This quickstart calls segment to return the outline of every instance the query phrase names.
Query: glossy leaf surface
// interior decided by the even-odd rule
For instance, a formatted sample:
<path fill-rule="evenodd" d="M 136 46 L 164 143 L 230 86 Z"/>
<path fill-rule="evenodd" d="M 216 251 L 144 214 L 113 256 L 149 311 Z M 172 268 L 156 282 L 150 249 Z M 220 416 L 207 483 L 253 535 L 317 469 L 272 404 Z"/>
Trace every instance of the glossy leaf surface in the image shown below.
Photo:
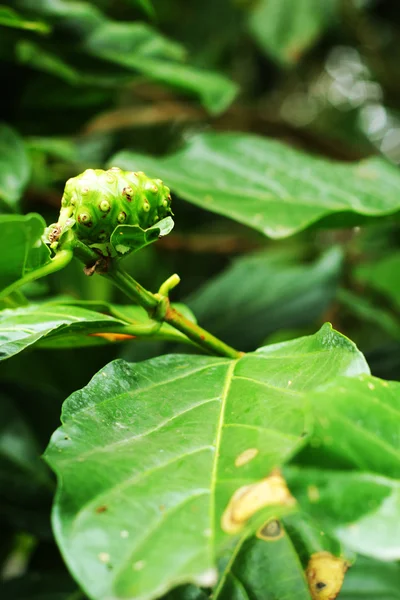
<path fill-rule="evenodd" d="M 351 164 L 340 163 L 313 157 L 271 139 L 236 133 L 209 133 L 193 137 L 182 150 L 163 158 L 155 158 L 127 151 L 120 152 L 111 159 L 110 164 L 128 169 L 145 171 L 149 176 L 162 177 L 171 189 L 184 199 L 205 209 L 226 216 L 260 231 L 273 238 L 283 238 L 302 230 L 319 220 L 340 213 L 345 223 L 346 213 L 364 217 L 381 216 L 397 212 L 400 208 L 400 203 L 397 192 L 400 181 L 398 170 L 385 160 L 374 158 Z"/>
<path fill-rule="evenodd" d="M 46 454 L 47 460 L 59 475 L 59 489 L 52 519 L 58 541 L 71 570 L 93 598 L 123 597 L 152 598 L 181 583 L 193 582 L 205 587 L 215 583 L 216 559 L 236 540 L 221 529 L 221 517 L 233 493 L 243 486 L 257 482 L 288 459 L 302 445 L 309 426 L 303 393 L 341 374 L 352 375 L 369 372 L 365 360 L 352 343 L 332 330 L 328 323 L 314 336 L 263 348 L 238 360 L 198 356 L 170 355 L 131 365 L 122 361 L 112 362 L 97 374 L 87 387 L 72 395 L 65 403 L 62 417 L 63 425 L 54 435 Z M 263 510 L 257 518 L 272 516 L 270 508 Z"/>

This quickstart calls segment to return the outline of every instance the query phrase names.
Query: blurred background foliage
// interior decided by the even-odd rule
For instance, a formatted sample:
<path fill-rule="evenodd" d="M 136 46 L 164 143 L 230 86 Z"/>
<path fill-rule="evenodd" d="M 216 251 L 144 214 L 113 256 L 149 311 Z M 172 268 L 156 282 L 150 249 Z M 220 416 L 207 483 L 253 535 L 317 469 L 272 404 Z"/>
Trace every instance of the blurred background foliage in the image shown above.
<path fill-rule="evenodd" d="M 395 164 L 400 163 L 400 5 L 390 0 L 113 0 L 2 0 L 0 7 L 0 57 L 2 68 L 2 122 L 0 129 L 0 199 L 2 212 L 40 212 L 48 223 L 56 221 L 65 180 L 89 167 L 102 168 L 116 151 L 126 149 L 158 155 L 175 150 L 196 133 L 210 130 L 251 132 L 280 139 L 290 145 L 328 158 L 349 161 L 380 154 Z M 374 375 L 400 380 L 400 266 L 399 223 L 395 217 L 375 221 L 373 225 L 338 230 L 315 227 L 286 240 L 273 241 L 233 221 L 205 211 L 174 197 L 175 229 L 171 236 L 127 259 L 127 268 L 142 284 L 153 290 L 174 271 L 183 279 L 173 299 L 188 303 L 202 325 L 243 351 L 315 331 L 325 320 L 355 341 L 366 355 Z M 2 583 L 5 598 L 84 598 L 66 574 L 50 533 L 49 512 L 54 483 L 39 458 L 59 420 L 61 403 L 70 392 L 84 385 L 103 364 L 117 356 L 136 361 L 183 348 L 158 342 L 132 342 L 73 351 L 36 349 L 11 359 L 1 366 L 0 475 L 1 567 L 4 579 L 26 572 L 25 577 Z M 125 301 L 105 280 L 85 277 L 78 264 L 71 264 L 65 271 L 24 289 L 32 300 L 58 294 L 89 300 Z M 366 569 L 382 599 L 398 597 L 399 570 L 361 562 L 359 575 L 355 567 L 340 598 L 358 598 L 356 581 Z"/>

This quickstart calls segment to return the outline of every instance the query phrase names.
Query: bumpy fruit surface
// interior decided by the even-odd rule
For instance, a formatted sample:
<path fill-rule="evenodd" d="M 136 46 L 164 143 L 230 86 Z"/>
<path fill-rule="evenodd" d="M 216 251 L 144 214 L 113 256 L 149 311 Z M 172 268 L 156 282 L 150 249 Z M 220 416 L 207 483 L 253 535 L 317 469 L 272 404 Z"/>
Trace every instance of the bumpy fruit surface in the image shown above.
<path fill-rule="evenodd" d="M 123 171 L 116 166 L 105 171 L 98 169 L 88 169 L 78 176 L 67 181 L 62 199 L 62 205 L 58 223 L 54 225 L 52 236 L 55 242 L 74 220 L 73 229 L 78 238 L 87 245 L 108 243 L 111 235 L 117 226 L 122 224 L 131 225 L 138 225 L 143 229 L 147 229 L 172 213 L 170 206 L 171 202 L 170 189 L 159 179 L 151 179 L 142 172 Z"/>

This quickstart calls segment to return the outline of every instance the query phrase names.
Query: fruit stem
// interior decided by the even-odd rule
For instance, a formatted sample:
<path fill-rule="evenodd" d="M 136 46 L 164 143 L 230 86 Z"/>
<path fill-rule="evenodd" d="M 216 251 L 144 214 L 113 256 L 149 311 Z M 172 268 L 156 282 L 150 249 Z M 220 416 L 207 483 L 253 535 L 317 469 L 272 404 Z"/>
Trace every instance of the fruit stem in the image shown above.
<path fill-rule="evenodd" d="M 117 264 L 102 275 L 110 280 L 129 297 L 140 305 L 145 308 L 151 318 L 166 322 L 184 334 L 193 342 L 208 352 L 214 355 L 238 359 L 244 354 L 236 350 L 217 338 L 209 332 L 187 318 L 175 308 L 171 306 L 168 296 L 162 294 L 176 285 L 179 280 L 178 276 L 174 275 L 170 278 L 161 286 L 159 294 L 153 294 L 144 288 L 126 272 L 121 270 Z"/>
<path fill-rule="evenodd" d="M 171 306 L 168 295 L 170 290 L 174 288 L 179 282 L 178 274 L 173 275 L 161 286 L 158 294 L 152 294 L 120 267 L 119 262 L 112 259 L 105 259 L 82 243 L 75 239 L 71 245 L 75 256 L 85 264 L 87 274 L 98 273 L 110 281 L 120 289 L 132 300 L 144 308 L 152 319 L 168 323 L 176 329 L 183 333 L 195 344 L 214 355 L 238 359 L 244 354 L 233 348 L 217 338 L 209 332 L 188 319 L 177 310 Z"/>

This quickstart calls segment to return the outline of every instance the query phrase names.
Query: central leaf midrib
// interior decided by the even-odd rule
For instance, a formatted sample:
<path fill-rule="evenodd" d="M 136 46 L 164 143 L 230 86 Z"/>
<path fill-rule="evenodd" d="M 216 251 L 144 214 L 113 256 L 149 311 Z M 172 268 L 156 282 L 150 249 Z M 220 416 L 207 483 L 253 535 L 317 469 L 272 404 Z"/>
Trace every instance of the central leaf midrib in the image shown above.
<path fill-rule="evenodd" d="M 212 534 L 210 537 L 210 555 L 215 563 L 216 559 L 215 554 L 215 543 L 216 505 L 215 498 L 219 456 L 221 443 L 226 404 L 233 376 L 234 369 L 238 361 L 235 360 L 228 366 L 222 391 L 220 416 L 217 424 L 215 450 L 213 466 L 211 475 L 210 490 L 210 525 Z"/>

